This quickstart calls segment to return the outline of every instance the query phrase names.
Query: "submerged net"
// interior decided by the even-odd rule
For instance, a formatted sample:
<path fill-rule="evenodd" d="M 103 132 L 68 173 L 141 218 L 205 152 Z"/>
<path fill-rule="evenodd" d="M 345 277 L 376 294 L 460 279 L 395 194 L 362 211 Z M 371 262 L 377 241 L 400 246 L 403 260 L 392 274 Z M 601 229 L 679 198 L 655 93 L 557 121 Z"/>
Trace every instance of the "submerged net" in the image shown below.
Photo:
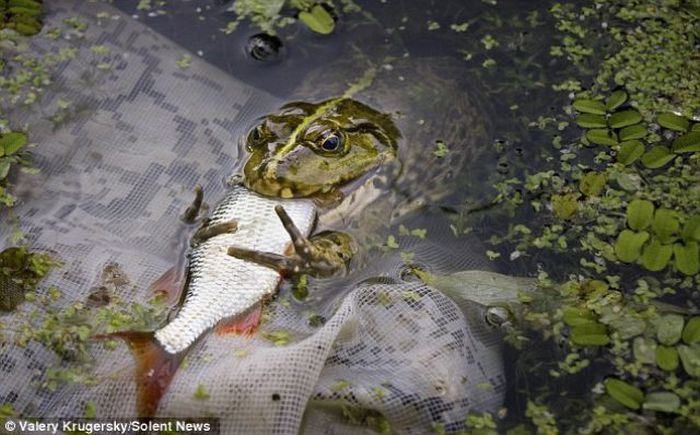
<path fill-rule="evenodd" d="M 48 276 L 44 285 L 58 287 L 63 293 L 56 305 L 85 301 L 100 283 L 106 266 L 115 265 L 126 275 L 115 288 L 122 300 L 143 303 L 152 296 L 147 288 L 172 266 L 181 267 L 187 238 L 176 235 L 187 231 L 178 219 L 191 200 L 194 185 L 202 184 L 207 201 L 213 204 L 224 195 L 225 181 L 242 163 L 238 142 L 257 117 L 277 109 L 283 102 L 261 90 L 253 88 L 196 58 L 184 71 L 175 62 L 185 51 L 107 4 L 63 1 L 47 3 L 47 28 L 77 14 L 89 24 L 86 40 L 110 49 L 106 59 L 97 60 L 90 46 L 79 47 L 75 58 L 62 64 L 38 111 L 10 113 L 13 124 L 29 123 L 39 175 L 19 175 L 21 204 L 14 208 L 31 249 L 53 252 L 64 264 Z M 469 411 L 493 411 L 501 405 L 505 387 L 498 335 L 486 326 L 478 305 L 466 313 L 442 294 L 410 278 L 397 249 L 376 256 L 347 277 L 315 286 L 307 303 L 295 301 L 286 286 L 269 308 L 269 317 L 254 338 L 209 333 L 191 349 L 160 404 L 158 416 L 219 417 L 223 433 L 356 433 L 386 421 L 394 431 L 424 433 L 440 424 L 448 430 L 461 428 Z M 48 368 L 70 365 L 49 349 L 35 342 L 21 347 L 9 340 L 0 349 L 0 403 L 11 403 L 19 415 L 35 417 L 80 417 L 87 403 L 93 404 L 98 418 L 127 418 L 136 415 L 136 390 L 133 358 L 124 344 L 111 351 L 96 343 L 90 350 L 95 359 L 94 382 L 69 381 L 51 389 L 44 388 Z M 414 253 L 413 262 L 436 273 L 488 267 L 480 256 L 479 242 L 468 238 L 456 240 L 447 227 L 434 224 L 428 216 L 402 222 L 408 227 L 429 226 L 429 237 L 408 239 L 401 247 Z M 1 316 L 8 330 L 20 329 L 24 318 L 17 312 Z M 71 101 L 70 115 L 59 121 L 44 115 L 57 112 L 62 101 Z M 1 247 L 8 247 L 12 227 L 7 218 L 0 230 Z M 65 36 L 51 45 L 50 51 L 74 45 Z M 34 51 L 50 50 L 46 42 L 37 42 Z M 104 71 L 98 65 L 106 60 L 112 67 Z M 199 387 L 206 387 L 207 397 L 196 394 Z M 309 322 L 311 312 L 324 321 Z"/>

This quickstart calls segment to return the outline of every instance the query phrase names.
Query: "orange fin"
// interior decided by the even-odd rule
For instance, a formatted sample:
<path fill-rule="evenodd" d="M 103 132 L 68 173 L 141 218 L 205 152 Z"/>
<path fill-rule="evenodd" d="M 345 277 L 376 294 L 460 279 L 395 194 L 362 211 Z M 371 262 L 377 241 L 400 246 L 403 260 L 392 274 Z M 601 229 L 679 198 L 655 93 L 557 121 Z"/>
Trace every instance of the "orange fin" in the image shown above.
<path fill-rule="evenodd" d="M 223 322 L 218 325 L 215 330 L 218 335 L 227 335 L 232 334 L 236 335 L 251 336 L 256 333 L 261 322 L 263 306 L 260 302 L 247 312 L 243 314 Z"/>
<path fill-rule="evenodd" d="M 176 303 L 180 298 L 183 287 L 182 283 L 183 279 L 181 272 L 182 268 L 175 266 L 169 269 L 149 287 L 149 292 L 154 295 L 165 295 L 167 303 Z"/>
<path fill-rule="evenodd" d="M 136 361 L 136 372 L 138 393 L 137 404 L 139 418 L 153 417 L 157 411 L 159 403 L 173 378 L 183 358 L 182 354 L 172 354 L 166 351 L 156 340 L 153 332 L 144 332 L 127 331 L 119 332 L 96 338 L 116 337 L 123 339 L 128 345 Z"/>

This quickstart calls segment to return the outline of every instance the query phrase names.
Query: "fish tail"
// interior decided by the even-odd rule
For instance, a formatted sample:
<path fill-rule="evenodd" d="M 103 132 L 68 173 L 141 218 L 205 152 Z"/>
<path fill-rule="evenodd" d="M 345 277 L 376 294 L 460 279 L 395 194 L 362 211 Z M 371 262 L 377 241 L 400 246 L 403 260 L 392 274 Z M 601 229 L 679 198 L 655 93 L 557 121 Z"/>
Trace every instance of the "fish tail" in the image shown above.
<path fill-rule="evenodd" d="M 158 408 L 160 400 L 171 382 L 183 358 L 182 353 L 174 354 L 170 353 L 155 339 L 154 332 L 123 331 L 95 337 L 99 339 L 112 338 L 119 338 L 125 341 L 129 347 L 135 359 L 136 364 L 137 398 L 138 418 L 148 418 L 154 416 Z"/>

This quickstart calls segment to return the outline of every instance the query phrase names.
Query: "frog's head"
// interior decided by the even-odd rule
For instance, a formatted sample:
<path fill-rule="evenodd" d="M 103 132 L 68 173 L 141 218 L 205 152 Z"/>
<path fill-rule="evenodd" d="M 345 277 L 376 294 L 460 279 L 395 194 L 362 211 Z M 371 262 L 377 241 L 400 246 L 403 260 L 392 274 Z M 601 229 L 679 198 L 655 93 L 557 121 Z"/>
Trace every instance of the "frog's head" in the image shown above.
<path fill-rule="evenodd" d="M 251 130 L 246 139 L 246 147 L 250 155 L 244 167 L 244 182 L 247 188 L 263 195 L 286 198 L 308 197 L 339 192 L 340 188 L 396 156 L 397 141 L 400 134 L 389 115 L 377 111 L 357 101 L 347 98 L 336 98 L 316 104 L 306 103 L 291 103 L 283 106 L 279 113 L 266 116 L 258 125 Z"/>

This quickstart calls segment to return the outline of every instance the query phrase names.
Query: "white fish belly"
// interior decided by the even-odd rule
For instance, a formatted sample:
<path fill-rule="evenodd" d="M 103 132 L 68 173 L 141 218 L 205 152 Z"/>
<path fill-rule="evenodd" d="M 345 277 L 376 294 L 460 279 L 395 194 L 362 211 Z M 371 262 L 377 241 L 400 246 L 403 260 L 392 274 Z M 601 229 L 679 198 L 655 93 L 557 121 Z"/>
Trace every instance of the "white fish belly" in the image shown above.
<path fill-rule="evenodd" d="M 190 251 L 189 282 L 186 298 L 175 319 L 155 333 L 155 337 L 168 352 L 175 353 L 185 350 L 203 333 L 223 319 L 241 314 L 263 299 L 267 295 L 274 294 L 282 277 L 273 269 L 229 256 L 226 251 L 232 246 L 283 255 L 291 240 L 273 208 L 280 203 L 302 233 L 308 236 L 314 224 L 316 211 L 311 201 L 302 199 L 290 200 L 263 197 L 240 186 L 235 186 L 213 212 L 210 223 L 214 224 L 233 220 L 237 221 L 238 229 L 234 234 L 220 234 L 205 241 Z"/>

